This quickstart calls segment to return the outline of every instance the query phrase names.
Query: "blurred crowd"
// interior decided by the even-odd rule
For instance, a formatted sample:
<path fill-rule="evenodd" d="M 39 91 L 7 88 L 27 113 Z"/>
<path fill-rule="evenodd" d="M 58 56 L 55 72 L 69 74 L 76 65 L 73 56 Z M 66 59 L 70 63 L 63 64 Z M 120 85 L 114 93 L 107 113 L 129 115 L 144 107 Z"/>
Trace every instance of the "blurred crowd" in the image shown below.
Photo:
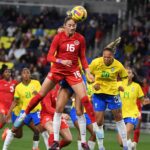
<path fill-rule="evenodd" d="M 50 44 L 55 34 L 56 34 L 57 28 L 63 25 L 63 21 L 66 15 L 67 14 L 60 15 L 55 8 L 46 8 L 42 9 L 40 13 L 32 15 L 22 13 L 16 9 L 11 7 L 1 9 L 0 15 L 0 62 L 10 62 L 14 64 L 15 72 L 15 77 L 19 75 L 20 70 L 25 66 L 28 66 L 34 76 L 42 81 L 44 77 L 47 73 L 50 67 L 46 60 L 46 56 L 49 49 Z M 81 32 L 85 37 L 87 45 L 87 50 L 92 49 L 97 49 L 105 32 L 110 30 L 112 25 L 117 23 L 117 15 L 111 14 L 113 15 L 102 14 L 104 15 L 94 14 L 88 14 L 88 19 L 84 23 L 80 23 L 78 27 L 79 32 Z"/>

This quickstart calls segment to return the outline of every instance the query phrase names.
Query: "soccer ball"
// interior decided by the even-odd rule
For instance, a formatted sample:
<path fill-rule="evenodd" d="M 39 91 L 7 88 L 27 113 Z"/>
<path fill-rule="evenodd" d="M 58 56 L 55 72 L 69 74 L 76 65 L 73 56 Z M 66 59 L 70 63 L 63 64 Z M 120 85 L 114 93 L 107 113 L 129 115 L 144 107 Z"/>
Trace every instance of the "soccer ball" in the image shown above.
<path fill-rule="evenodd" d="M 74 7 L 70 12 L 71 17 L 72 15 L 72 19 L 78 22 L 80 21 L 84 21 L 87 17 L 87 13 L 86 9 L 82 6 L 78 6 Z"/>

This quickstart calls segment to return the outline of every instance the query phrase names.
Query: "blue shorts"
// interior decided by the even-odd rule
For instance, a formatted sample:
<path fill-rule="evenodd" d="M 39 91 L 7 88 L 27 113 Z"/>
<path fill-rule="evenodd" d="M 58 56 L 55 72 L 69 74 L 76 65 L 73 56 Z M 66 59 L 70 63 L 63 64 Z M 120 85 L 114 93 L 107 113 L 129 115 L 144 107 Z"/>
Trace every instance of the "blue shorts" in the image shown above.
<path fill-rule="evenodd" d="M 38 112 L 30 113 L 28 114 L 25 119 L 24 122 L 26 125 L 29 125 L 31 121 L 35 124 L 33 125 L 38 125 L 40 122 L 40 111 L 36 111 Z M 24 110 L 22 110 L 21 109 L 20 114 L 19 116 L 24 113 Z"/>
<path fill-rule="evenodd" d="M 75 123 L 76 120 L 77 122 L 77 118 L 76 109 L 73 107 L 72 107 L 70 112 L 70 116 L 73 123 Z M 86 125 L 92 124 L 92 123 L 88 115 L 86 114 L 88 113 L 84 113 L 86 120 Z"/>
<path fill-rule="evenodd" d="M 11 114 L 11 119 L 13 124 L 14 123 L 18 116 L 15 115 L 13 111 Z"/>
<path fill-rule="evenodd" d="M 135 129 L 138 123 L 138 118 L 126 117 L 128 118 L 124 118 L 124 120 L 125 124 L 129 123 L 134 125 L 134 127 Z"/>
<path fill-rule="evenodd" d="M 120 101 L 120 97 L 119 95 L 113 96 L 115 95 L 100 94 L 93 94 L 92 98 L 93 106 L 95 111 L 105 111 L 107 107 L 111 110 L 120 109 L 122 106 L 121 99 Z"/>

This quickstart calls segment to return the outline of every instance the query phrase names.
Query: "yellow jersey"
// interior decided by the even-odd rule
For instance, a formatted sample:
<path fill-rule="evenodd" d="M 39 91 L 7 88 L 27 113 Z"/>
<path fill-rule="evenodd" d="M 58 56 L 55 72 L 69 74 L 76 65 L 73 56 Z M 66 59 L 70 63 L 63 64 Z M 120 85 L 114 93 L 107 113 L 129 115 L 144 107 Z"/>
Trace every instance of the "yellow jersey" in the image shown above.
<path fill-rule="evenodd" d="M 23 102 L 19 101 L 13 110 L 12 110 L 17 117 L 19 115 L 22 108 L 22 103 Z"/>
<path fill-rule="evenodd" d="M 94 81 L 93 85 L 97 83 L 100 84 L 100 89 L 96 91 L 96 90 L 93 89 L 93 93 L 99 94 L 101 93 L 111 95 L 117 95 L 119 94 L 118 90 L 117 81 L 118 75 L 120 78 L 124 78 L 128 76 L 126 69 L 123 66 L 120 62 L 115 59 L 111 65 L 107 66 L 104 64 L 103 57 L 99 57 L 99 58 L 94 59 L 90 65 L 89 66 L 90 71 L 95 77 L 95 83 Z"/>
<path fill-rule="evenodd" d="M 35 95 L 34 91 L 35 93 L 35 91 L 38 92 L 39 92 L 39 91 L 41 87 L 40 83 L 38 82 L 40 81 L 35 80 L 31 80 L 29 84 L 28 85 L 24 85 L 22 82 L 17 85 L 15 89 L 15 92 L 14 97 L 22 103 L 22 107 L 21 110 L 25 110 L 27 107 L 30 101 Z M 40 110 L 41 110 L 41 105 L 39 104 L 30 112 L 34 112 Z"/>
<path fill-rule="evenodd" d="M 120 95 L 122 103 L 122 112 L 123 118 L 131 117 L 133 118 L 137 118 L 139 115 L 139 111 L 136 103 L 137 101 L 137 99 L 141 98 L 145 95 L 144 94 L 139 84 L 134 82 L 133 82 L 127 86 L 123 86 L 124 90 L 124 92 L 120 92 Z M 120 82 L 119 83 L 120 85 Z"/>

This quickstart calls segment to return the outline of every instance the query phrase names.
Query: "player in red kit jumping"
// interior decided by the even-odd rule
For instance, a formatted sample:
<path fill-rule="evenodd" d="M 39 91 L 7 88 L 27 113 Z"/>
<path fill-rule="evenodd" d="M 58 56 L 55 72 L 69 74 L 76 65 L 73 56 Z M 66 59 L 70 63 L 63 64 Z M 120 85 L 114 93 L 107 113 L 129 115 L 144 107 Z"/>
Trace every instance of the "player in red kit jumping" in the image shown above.
<path fill-rule="evenodd" d="M 54 89 L 49 92 L 44 98 L 41 103 L 42 108 L 41 113 L 41 123 L 42 127 L 48 131 L 49 135 L 49 146 L 51 146 L 54 140 L 53 123 L 53 117 L 55 112 L 57 97 L 58 92 L 60 88 L 61 87 L 57 84 Z M 65 118 L 66 118 L 67 114 L 66 116 L 65 113 L 61 119 L 60 133 L 62 137 L 62 138 L 59 144 L 61 149 L 63 147 L 64 147 L 71 143 L 72 139 L 72 136 L 68 125 Z"/>
<path fill-rule="evenodd" d="M 85 107 L 86 111 L 90 118 L 92 122 L 94 131 L 96 132 L 97 136 L 101 136 L 101 133 L 99 132 L 99 128 L 96 122 L 95 116 L 92 104 L 90 102 L 87 95 L 85 86 L 81 75 L 79 66 L 78 59 L 80 59 L 82 66 L 91 82 L 94 82 L 94 78 L 91 74 L 89 70 L 87 61 L 85 55 L 86 46 L 84 37 L 80 34 L 76 32 L 77 23 L 70 17 L 66 17 L 64 23 L 64 32 L 58 33 L 54 38 L 51 44 L 51 46 L 47 58 L 49 62 L 53 62 L 51 69 L 43 83 L 40 92 L 33 98 L 31 100 L 25 112 L 14 124 L 14 126 L 18 127 L 27 114 L 39 103 L 42 99 L 56 84 L 57 83 L 62 80 L 65 79 L 72 88 L 81 101 L 83 106 Z M 54 138 L 55 142 L 53 143 L 57 148 L 54 149 L 59 149 L 59 133 L 62 113 L 65 105 L 66 105 L 66 102 L 57 102 L 56 105 L 56 111 L 54 115 L 53 123 L 54 133 Z M 89 148 L 86 142 L 86 141 L 81 143 L 84 150 L 89 150 Z M 85 120 L 82 113 L 82 115 L 80 118 L 81 125 Z M 85 129 L 80 129 L 80 131 L 86 132 L 85 131 Z M 80 127 L 82 128 L 82 124 Z"/>
<path fill-rule="evenodd" d="M 3 64 L 1 71 L 2 79 L 0 81 L 0 130 L 3 127 L 6 122 L 8 118 L 6 118 L 6 116 L 12 103 L 14 95 L 14 90 L 17 83 L 17 81 L 16 80 L 12 80 L 11 77 L 11 72 L 9 68 L 8 70 L 8 66 L 4 65 Z"/>

